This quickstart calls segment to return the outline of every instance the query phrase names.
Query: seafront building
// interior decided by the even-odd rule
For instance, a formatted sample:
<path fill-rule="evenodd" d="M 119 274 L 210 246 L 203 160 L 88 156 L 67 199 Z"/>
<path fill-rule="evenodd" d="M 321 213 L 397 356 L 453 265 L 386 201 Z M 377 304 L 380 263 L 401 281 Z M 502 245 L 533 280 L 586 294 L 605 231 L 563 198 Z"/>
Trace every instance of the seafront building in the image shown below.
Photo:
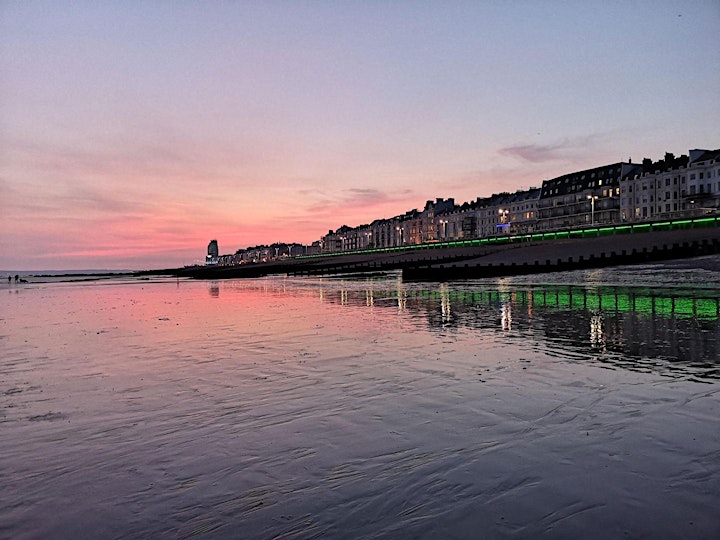
<path fill-rule="evenodd" d="M 540 232 L 702 215 L 718 211 L 720 204 L 720 150 L 698 150 L 677 158 L 668 152 L 664 159 L 654 162 L 647 158 L 640 163 L 620 162 L 566 174 L 543 182 L 542 187 L 497 194 L 458 205 L 452 199 L 429 201 L 422 211 L 412 210 L 389 219 L 382 219 L 354 228 L 346 225 L 325 235 L 321 240 L 322 252 L 338 252 L 490 237 L 501 235 L 518 235 Z"/>
<path fill-rule="evenodd" d="M 205 261 L 206 265 L 217 265 L 219 261 L 219 252 L 218 243 L 216 239 L 214 239 L 209 242 L 207 249 L 207 253 Z"/>
<path fill-rule="evenodd" d="M 567 174 L 542 182 L 542 187 L 495 194 L 457 205 L 453 198 L 428 200 L 422 210 L 414 209 L 393 217 L 377 219 L 370 223 L 352 227 L 345 225 L 330 231 L 311 246 L 295 244 L 277 244 L 239 250 L 234 254 L 217 257 L 217 243 L 214 239 L 208 247 L 207 264 L 231 265 L 272 260 L 300 255 L 347 252 L 493 237 L 504 235 L 518 235 L 579 228 L 691 217 L 718 212 L 720 207 L 720 150 L 693 149 L 679 158 L 667 152 L 663 159 L 655 162 L 645 158 L 641 163 L 619 162 Z"/>
<path fill-rule="evenodd" d="M 643 171 L 631 178 L 626 178 L 621 184 L 621 220 L 628 222 L 633 222 L 686 217 L 693 217 L 717 211 L 720 206 L 720 150 L 690 150 L 689 155 L 676 158 L 673 154 L 667 153 L 664 159 L 654 163 L 647 159 L 643 163 Z"/>
<path fill-rule="evenodd" d="M 642 165 L 621 162 L 568 174 L 543 182 L 539 202 L 538 230 L 553 230 L 605 224 L 619 223 L 621 218 L 620 205 L 620 185 L 622 181 L 642 172 Z"/>

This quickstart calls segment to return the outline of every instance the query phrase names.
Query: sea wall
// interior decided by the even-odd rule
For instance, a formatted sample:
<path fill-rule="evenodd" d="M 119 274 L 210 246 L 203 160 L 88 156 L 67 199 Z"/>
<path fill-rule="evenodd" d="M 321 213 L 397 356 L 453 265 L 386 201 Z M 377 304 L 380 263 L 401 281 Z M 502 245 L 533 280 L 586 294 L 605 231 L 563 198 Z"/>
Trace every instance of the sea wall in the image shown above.
<path fill-rule="evenodd" d="M 645 263 L 652 261 L 694 257 L 702 255 L 720 253 L 720 228 L 661 231 L 629 235 L 621 235 L 593 238 L 557 240 L 532 244 L 467 260 L 457 263 L 409 266 L 403 269 L 403 278 L 410 280 L 442 280 L 527 274 Z"/>
<path fill-rule="evenodd" d="M 404 278 L 410 280 L 444 280 L 535 273 L 642 263 L 648 261 L 690 257 L 720 252 L 720 227 L 645 232 L 592 237 L 534 241 L 519 239 L 509 243 L 451 247 L 445 246 L 431 246 L 388 252 L 338 254 L 330 257 L 309 258 L 232 266 L 208 266 L 177 269 L 163 272 L 173 275 L 203 279 L 252 278 L 275 274 L 302 276 L 380 272 L 392 270 L 402 270 Z"/>

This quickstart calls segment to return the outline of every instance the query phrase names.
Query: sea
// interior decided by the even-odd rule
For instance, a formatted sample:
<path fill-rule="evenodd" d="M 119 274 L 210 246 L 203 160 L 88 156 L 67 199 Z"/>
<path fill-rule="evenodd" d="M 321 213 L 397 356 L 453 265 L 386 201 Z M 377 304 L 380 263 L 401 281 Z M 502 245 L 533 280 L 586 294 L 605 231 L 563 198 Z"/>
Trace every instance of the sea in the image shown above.
<path fill-rule="evenodd" d="M 368 539 L 581 538 L 720 538 L 720 256 L 636 266 L 503 278 L 440 282 L 405 282 L 399 273 L 313 278 L 277 277 L 210 281 L 157 277 L 24 274 L 26 282 L 0 281 L 0 538 L 238 538 L 255 539 L 364 538 Z"/>

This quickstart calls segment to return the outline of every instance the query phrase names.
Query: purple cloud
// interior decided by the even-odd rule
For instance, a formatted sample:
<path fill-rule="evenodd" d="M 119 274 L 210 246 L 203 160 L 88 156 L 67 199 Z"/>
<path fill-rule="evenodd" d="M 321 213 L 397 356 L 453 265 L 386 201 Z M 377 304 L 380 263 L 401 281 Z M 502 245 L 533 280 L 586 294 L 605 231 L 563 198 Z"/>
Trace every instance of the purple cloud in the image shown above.
<path fill-rule="evenodd" d="M 534 162 L 534 163 L 564 159 L 563 151 L 567 149 L 566 145 L 559 144 L 553 145 L 542 145 L 533 144 L 529 145 L 522 145 L 503 148 L 498 153 L 520 158 L 526 161 Z"/>
<path fill-rule="evenodd" d="M 516 157 L 529 162 L 538 163 L 561 160 L 568 160 L 586 152 L 590 148 L 597 145 L 598 142 L 602 142 L 602 136 L 598 135 L 589 135 L 571 140 L 567 139 L 554 144 L 532 144 L 511 146 L 500 149 L 498 154 Z"/>

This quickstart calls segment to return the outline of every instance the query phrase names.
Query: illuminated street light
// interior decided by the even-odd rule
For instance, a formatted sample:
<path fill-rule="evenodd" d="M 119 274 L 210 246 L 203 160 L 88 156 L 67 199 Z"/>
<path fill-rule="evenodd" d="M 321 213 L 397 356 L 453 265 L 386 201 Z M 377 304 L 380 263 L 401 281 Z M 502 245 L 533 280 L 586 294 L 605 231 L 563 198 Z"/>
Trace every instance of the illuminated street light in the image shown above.
<path fill-rule="evenodd" d="M 501 229 L 508 229 L 507 221 L 507 217 L 509 213 L 509 210 L 507 209 L 500 208 L 498 211 L 500 218 L 500 222 L 501 224 L 496 228 Z M 504 232 L 508 232 L 507 230 Z"/>
<path fill-rule="evenodd" d="M 588 198 L 591 202 L 591 226 L 594 226 L 594 218 L 595 200 L 599 199 L 600 198 L 596 195 L 587 195 L 587 200 Z"/>
<path fill-rule="evenodd" d="M 442 234 L 443 240 L 447 238 L 447 227 L 448 221 L 446 220 L 440 220 L 439 223 L 441 224 L 442 228 Z"/>

